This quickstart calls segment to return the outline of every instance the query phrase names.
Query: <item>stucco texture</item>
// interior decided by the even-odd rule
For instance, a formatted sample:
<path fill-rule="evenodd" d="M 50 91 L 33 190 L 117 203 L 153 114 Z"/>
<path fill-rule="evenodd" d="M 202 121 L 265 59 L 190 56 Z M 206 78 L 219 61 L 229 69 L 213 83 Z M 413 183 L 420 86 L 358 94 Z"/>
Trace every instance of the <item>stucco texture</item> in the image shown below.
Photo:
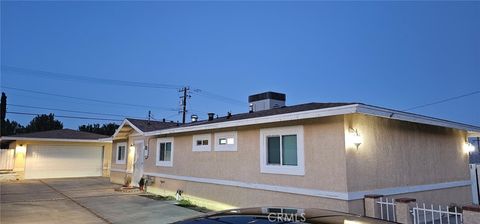
<path fill-rule="evenodd" d="M 346 192 L 345 167 L 345 158 L 343 124 L 343 117 L 334 117 L 304 121 L 300 123 L 277 124 L 274 126 L 297 125 L 304 125 L 305 176 L 266 174 L 260 172 L 260 143 L 259 135 L 260 129 L 256 127 L 237 129 L 238 151 L 231 152 L 223 151 L 192 152 L 192 134 L 174 136 L 174 146 L 173 167 L 161 167 L 155 165 L 156 151 L 156 137 L 149 141 L 151 157 L 145 161 L 145 172 L 150 172 L 183 176 L 187 176 L 231 180 L 252 183 L 257 183 L 286 186 L 290 186 L 323 190 Z M 212 140 L 215 134 L 212 133 Z"/>

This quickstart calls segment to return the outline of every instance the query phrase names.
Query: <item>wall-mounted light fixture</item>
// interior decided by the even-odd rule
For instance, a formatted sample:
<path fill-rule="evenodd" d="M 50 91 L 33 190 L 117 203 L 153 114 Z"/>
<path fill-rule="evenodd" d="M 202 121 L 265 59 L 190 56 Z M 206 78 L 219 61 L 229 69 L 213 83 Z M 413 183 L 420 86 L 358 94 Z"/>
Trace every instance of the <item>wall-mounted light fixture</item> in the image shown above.
<path fill-rule="evenodd" d="M 359 146 L 363 143 L 363 139 L 358 132 L 358 130 L 356 129 L 350 128 L 349 133 L 350 131 L 350 137 L 349 135 L 350 141 L 350 142 L 356 146 L 356 147 L 358 151 Z"/>
<path fill-rule="evenodd" d="M 465 142 L 464 148 L 464 152 L 466 153 L 470 153 L 475 151 L 475 147 L 472 143 L 468 142 Z"/>
<path fill-rule="evenodd" d="M 148 159 L 149 155 L 149 149 L 147 145 L 144 147 L 144 159 Z"/>
<path fill-rule="evenodd" d="M 16 147 L 15 152 L 17 153 L 21 153 L 25 154 L 26 152 L 26 146 L 22 144 L 20 144 Z"/>

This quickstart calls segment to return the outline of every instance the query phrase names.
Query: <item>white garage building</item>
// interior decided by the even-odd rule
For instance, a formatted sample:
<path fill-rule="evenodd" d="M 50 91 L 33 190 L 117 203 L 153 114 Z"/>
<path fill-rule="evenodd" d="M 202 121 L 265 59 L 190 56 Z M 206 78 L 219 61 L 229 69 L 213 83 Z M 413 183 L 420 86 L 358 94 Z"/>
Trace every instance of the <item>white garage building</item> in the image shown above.
<path fill-rule="evenodd" d="M 56 130 L 7 136 L 0 137 L 3 145 L 8 144 L 8 148 L 16 150 L 13 157 L 14 162 L 13 170 L 17 175 L 19 179 L 32 179 L 55 178 L 104 176 L 109 176 L 111 148 L 111 139 L 107 136 L 67 129 Z"/>

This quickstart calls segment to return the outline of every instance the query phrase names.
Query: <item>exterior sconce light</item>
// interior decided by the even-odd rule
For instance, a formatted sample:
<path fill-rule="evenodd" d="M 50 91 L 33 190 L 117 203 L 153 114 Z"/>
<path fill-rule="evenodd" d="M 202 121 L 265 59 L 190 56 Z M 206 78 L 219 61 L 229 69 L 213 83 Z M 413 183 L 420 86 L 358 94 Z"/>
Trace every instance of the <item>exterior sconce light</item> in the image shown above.
<path fill-rule="evenodd" d="M 15 152 L 17 153 L 21 153 L 25 154 L 26 152 L 26 146 L 24 144 L 20 144 L 16 147 Z"/>
<path fill-rule="evenodd" d="M 144 149 L 144 159 L 148 159 L 149 155 L 149 151 L 148 146 L 145 146 Z"/>
<path fill-rule="evenodd" d="M 475 146 L 469 142 L 466 142 L 464 147 L 464 151 L 467 153 L 470 153 L 475 151 Z"/>
<path fill-rule="evenodd" d="M 357 129 L 350 128 L 350 141 L 355 145 L 357 150 L 358 150 L 359 146 L 363 143 L 363 139 L 359 134 Z"/>

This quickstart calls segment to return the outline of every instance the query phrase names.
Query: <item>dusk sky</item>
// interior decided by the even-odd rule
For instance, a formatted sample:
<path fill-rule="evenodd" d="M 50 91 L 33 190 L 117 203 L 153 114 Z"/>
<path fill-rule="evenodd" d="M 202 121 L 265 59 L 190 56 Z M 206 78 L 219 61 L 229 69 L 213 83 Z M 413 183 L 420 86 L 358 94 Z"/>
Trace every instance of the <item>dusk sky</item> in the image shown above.
<path fill-rule="evenodd" d="M 401 110 L 480 90 L 480 2 L 275 2 L 271 1 L 219 2 L 196 1 L 192 2 L 93 2 L 17 2 L 1 1 L 1 85 L 8 98 L 8 111 L 39 114 L 52 112 L 59 115 L 122 120 L 120 115 L 145 118 L 149 109 L 156 119 L 182 120 L 178 112 L 180 99 L 178 89 L 188 85 L 192 91 L 188 106 L 189 116 L 193 113 L 205 119 L 208 111 L 224 116 L 228 111 L 235 113 L 248 112 L 247 96 L 252 94 L 271 90 L 287 94 L 287 105 L 314 102 L 358 102 Z M 421 114 L 480 126 L 480 93 L 411 111 Z M 66 118 L 59 118 L 67 128 L 77 129 L 80 124 L 109 122 Z M 34 117 L 30 115 L 7 114 L 7 118 L 25 125 Z"/>

